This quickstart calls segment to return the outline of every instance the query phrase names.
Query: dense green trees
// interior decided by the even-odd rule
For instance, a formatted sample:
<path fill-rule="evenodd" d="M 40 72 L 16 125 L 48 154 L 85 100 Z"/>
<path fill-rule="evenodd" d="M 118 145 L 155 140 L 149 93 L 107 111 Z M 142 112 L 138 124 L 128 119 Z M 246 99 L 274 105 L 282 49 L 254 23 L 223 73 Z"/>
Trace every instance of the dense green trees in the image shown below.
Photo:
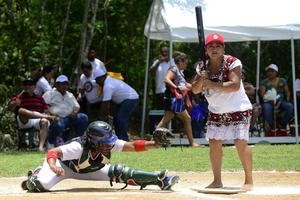
<path fill-rule="evenodd" d="M 138 90 L 140 94 L 143 94 L 144 75 L 145 71 L 146 41 L 143 31 L 152 1 L 148 0 L 67 0 L 25 0 L 21 1 L 9 0 L 0 0 L 0 107 L 4 110 L 8 99 L 20 89 L 20 81 L 23 77 L 28 76 L 42 64 L 47 63 L 56 65 L 60 73 L 64 73 L 76 80 L 79 64 L 86 55 L 87 49 L 93 45 L 97 50 L 99 58 L 106 63 L 107 68 L 111 71 L 117 71 L 122 73 L 128 83 Z M 262 42 L 262 56 L 261 63 L 263 68 L 270 63 L 277 63 L 280 67 L 280 74 L 286 77 L 291 77 L 290 41 L 276 41 L 272 42 Z M 227 52 L 240 58 L 248 68 L 248 79 L 255 84 L 256 62 L 256 42 L 242 42 L 240 43 L 228 43 L 226 47 Z M 197 60 L 198 44 L 188 44 L 174 43 L 174 49 L 183 51 L 190 55 L 191 65 Z M 158 53 L 159 41 L 152 41 L 151 46 L 151 61 Z M 296 41 L 296 63 L 299 58 L 299 41 Z"/>

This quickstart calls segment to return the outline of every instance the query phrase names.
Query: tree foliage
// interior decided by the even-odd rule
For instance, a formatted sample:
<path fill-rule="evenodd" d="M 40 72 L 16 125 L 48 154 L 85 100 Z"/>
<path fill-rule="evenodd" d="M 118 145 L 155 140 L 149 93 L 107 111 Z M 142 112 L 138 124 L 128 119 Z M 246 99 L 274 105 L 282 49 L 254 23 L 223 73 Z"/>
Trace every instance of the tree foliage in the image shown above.
<path fill-rule="evenodd" d="M 143 94 L 146 54 L 146 41 L 143 31 L 152 1 L 148 0 L 64 0 L 24 0 L 20 1 L 12 0 L 0 0 L 0 104 L 2 108 L 9 98 L 20 90 L 20 81 L 23 77 L 28 76 L 43 63 L 49 63 L 57 66 L 59 73 L 64 73 L 70 77 L 78 74 L 78 67 L 80 62 L 90 46 L 95 47 L 99 57 L 106 65 L 109 71 L 122 72 L 126 82 L 133 86 L 139 93 Z M 280 67 L 280 74 L 288 78 L 291 74 L 290 41 L 276 41 L 272 42 L 262 42 L 262 51 L 261 64 L 262 68 L 271 63 L 277 63 Z M 256 57 L 256 42 L 244 42 L 242 43 L 228 43 L 226 47 L 227 52 L 240 58 L 248 68 L 250 81 L 255 83 Z M 174 49 L 183 51 L 190 55 L 191 65 L 198 59 L 198 49 L 197 44 L 174 43 Z M 155 41 L 151 43 L 151 61 L 159 52 L 159 42 Z M 296 61 L 299 60 L 299 52 L 296 50 Z M 299 40 L 294 45 L 299 48 Z M 88 4 L 87 12 L 83 11 Z M 263 68 L 260 73 L 263 75 Z M 86 36 L 82 37 L 84 32 Z"/>

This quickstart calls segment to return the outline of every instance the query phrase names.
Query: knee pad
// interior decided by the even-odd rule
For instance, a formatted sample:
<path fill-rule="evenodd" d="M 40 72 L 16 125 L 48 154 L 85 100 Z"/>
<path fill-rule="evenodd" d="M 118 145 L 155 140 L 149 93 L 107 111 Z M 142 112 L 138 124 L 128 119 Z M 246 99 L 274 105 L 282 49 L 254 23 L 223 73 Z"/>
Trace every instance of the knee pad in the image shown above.
<path fill-rule="evenodd" d="M 27 188 L 29 192 L 45 192 L 47 191 L 42 185 L 39 180 L 38 181 L 36 176 L 32 176 L 29 178 L 28 179 L 26 183 Z"/>
<path fill-rule="evenodd" d="M 112 182 L 115 181 L 117 183 L 121 182 L 122 178 L 121 180 L 122 173 L 123 175 L 124 167 L 126 167 L 121 164 L 114 164 L 116 165 L 112 165 L 109 169 L 109 171 L 108 175 L 110 179 L 110 184 L 112 187 Z"/>

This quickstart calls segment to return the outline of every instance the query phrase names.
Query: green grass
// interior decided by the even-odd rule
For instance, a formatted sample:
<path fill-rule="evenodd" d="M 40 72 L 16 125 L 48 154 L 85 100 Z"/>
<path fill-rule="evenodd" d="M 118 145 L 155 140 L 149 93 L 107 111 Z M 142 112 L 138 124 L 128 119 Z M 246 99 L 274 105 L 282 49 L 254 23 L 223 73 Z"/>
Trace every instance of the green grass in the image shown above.
<path fill-rule="evenodd" d="M 121 163 L 134 168 L 152 171 L 167 169 L 177 171 L 210 171 L 209 151 L 209 147 L 201 148 L 192 148 L 182 147 L 182 151 L 180 147 L 173 147 L 166 150 L 162 148 L 140 153 L 115 153 L 112 157 L 112 163 Z M 253 159 L 253 170 L 277 170 L 279 171 L 294 170 L 300 171 L 300 145 L 256 145 L 252 147 Z M 29 169 L 33 169 L 37 166 L 42 164 L 45 155 L 37 152 L 0 152 L 0 177 L 8 177 L 25 176 Z M 222 169 L 225 171 L 232 171 L 243 170 L 235 148 L 231 146 L 223 147 L 223 164 Z"/>

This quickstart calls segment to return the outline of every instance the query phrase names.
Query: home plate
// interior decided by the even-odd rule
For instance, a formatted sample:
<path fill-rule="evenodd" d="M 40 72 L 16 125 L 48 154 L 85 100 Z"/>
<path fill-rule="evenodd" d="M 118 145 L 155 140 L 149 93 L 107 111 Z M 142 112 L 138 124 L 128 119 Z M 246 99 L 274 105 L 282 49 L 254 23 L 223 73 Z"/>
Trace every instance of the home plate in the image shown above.
<path fill-rule="evenodd" d="M 197 189 L 193 188 L 192 190 L 196 191 L 200 193 L 211 194 L 236 194 L 245 192 L 247 191 L 240 189 L 242 188 L 234 187 L 225 187 L 221 188 L 203 188 Z"/>

